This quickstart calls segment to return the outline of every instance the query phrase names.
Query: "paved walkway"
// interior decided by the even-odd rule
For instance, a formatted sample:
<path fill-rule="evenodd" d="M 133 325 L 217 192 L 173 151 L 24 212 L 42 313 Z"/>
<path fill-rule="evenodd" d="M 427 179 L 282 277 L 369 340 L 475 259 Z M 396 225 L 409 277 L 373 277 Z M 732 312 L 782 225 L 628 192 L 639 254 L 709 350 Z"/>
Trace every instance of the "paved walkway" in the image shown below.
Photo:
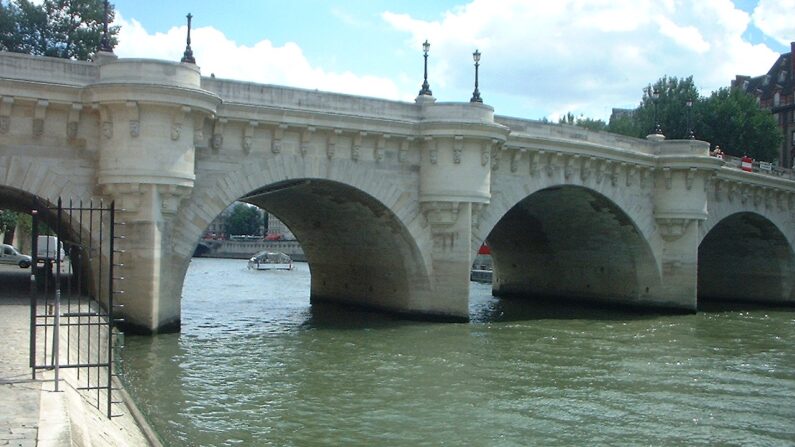
<path fill-rule="evenodd" d="M 0 266 L 0 332 L 2 339 L 0 339 L 0 446 L 36 446 L 40 407 L 41 382 L 31 380 L 28 355 L 29 331 L 29 304 L 26 299 L 20 298 L 19 291 L 29 287 L 30 277 L 30 270 L 22 270 L 16 267 Z"/>
<path fill-rule="evenodd" d="M 103 412 L 87 404 L 71 384 L 68 371 L 61 371 L 64 376 L 59 392 L 53 392 L 52 372 L 39 373 L 38 380 L 32 380 L 29 364 L 29 321 L 30 315 L 29 300 L 30 270 L 12 266 L 0 265 L 0 447 L 9 446 L 69 447 L 76 446 L 136 446 L 159 445 L 155 435 L 149 431 L 144 434 L 138 424 L 142 419 L 134 407 L 118 408 L 125 416 L 108 419 Z"/>

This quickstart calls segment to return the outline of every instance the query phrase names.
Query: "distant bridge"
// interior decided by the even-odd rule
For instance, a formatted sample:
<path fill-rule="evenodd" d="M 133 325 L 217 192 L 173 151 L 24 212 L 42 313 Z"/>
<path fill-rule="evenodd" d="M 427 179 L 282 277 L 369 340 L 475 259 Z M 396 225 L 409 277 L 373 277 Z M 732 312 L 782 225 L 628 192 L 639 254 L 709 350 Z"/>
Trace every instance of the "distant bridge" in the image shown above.
<path fill-rule="evenodd" d="M 790 171 L 747 173 L 709 155 L 706 141 L 634 139 L 572 127 L 497 116 L 489 105 L 473 103 L 441 103 L 426 95 L 408 103 L 201 77 L 196 65 L 103 56 L 95 63 L 0 53 L 0 206 L 26 210 L 34 197 L 52 204 L 59 198 L 116 200 L 125 228 L 126 319 L 144 331 L 175 330 L 179 326 L 181 290 L 187 266 L 205 228 L 228 205 L 238 199 L 263 207 L 283 220 L 300 240 L 311 267 L 311 299 L 353 303 L 395 312 L 458 320 L 467 318 L 470 262 L 482 242 L 488 240 L 493 257 L 495 295 L 546 295 L 688 310 L 696 309 L 698 297 L 795 303 L 795 179 Z M 72 222 L 70 232 L 85 231 Z"/>

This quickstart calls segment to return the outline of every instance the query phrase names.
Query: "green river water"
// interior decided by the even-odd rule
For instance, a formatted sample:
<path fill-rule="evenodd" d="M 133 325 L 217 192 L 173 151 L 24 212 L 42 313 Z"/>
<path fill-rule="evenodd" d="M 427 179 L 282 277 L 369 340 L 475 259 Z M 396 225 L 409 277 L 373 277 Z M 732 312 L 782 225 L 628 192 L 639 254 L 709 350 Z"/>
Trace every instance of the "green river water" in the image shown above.
<path fill-rule="evenodd" d="M 795 310 L 741 306 L 716 307 L 691 315 L 653 315 L 580 307 L 565 303 L 543 304 L 498 300 L 490 296 L 490 285 L 473 284 L 470 297 L 472 322 L 465 324 L 410 322 L 360 311 L 309 305 L 309 269 L 305 263 L 292 272 L 247 272 L 244 260 L 193 259 L 183 289 L 182 333 L 152 337 L 127 337 L 123 358 L 127 387 L 167 446 L 495 446 L 690 445 L 795 446 Z"/>

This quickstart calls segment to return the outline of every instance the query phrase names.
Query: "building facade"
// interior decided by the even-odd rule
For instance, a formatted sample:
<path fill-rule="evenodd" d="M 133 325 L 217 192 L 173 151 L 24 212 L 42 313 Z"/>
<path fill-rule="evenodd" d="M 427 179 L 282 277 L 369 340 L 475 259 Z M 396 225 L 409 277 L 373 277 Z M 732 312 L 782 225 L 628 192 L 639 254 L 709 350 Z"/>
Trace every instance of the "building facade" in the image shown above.
<path fill-rule="evenodd" d="M 731 83 L 732 88 L 740 88 L 757 97 L 760 107 L 771 111 L 776 118 L 784 137 L 780 151 L 779 164 L 784 167 L 793 167 L 795 159 L 795 81 L 793 77 L 795 70 L 795 42 L 791 42 L 791 51 L 781 55 L 765 75 L 754 77 L 739 75 Z"/>

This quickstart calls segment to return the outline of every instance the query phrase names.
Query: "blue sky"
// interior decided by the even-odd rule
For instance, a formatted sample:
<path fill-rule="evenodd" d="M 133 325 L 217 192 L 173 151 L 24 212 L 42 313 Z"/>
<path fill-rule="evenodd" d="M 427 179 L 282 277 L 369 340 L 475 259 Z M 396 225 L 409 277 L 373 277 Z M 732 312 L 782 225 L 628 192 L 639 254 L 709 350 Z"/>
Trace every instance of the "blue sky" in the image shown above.
<path fill-rule="evenodd" d="M 430 40 L 429 81 L 435 97 L 442 101 L 467 101 L 471 95 L 473 78 L 472 53 L 476 47 L 482 52 L 480 88 L 485 102 L 495 107 L 496 113 L 527 118 L 556 117 L 567 112 L 606 119 L 612 107 L 633 107 L 640 101 L 642 87 L 664 75 L 692 76 L 704 94 L 728 84 L 736 74 L 763 75 L 781 52 L 789 52 L 789 41 L 795 41 L 795 0 L 701 0 L 694 2 L 675 0 L 559 0 L 541 3 L 528 0 L 417 1 L 357 0 L 348 1 L 272 0 L 188 1 L 119 0 L 115 3 L 122 31 L 116 53 L 121 57 L 146 57 L 178 60 L 184 48 L 185 14 L 193 13 L 193 50 L 204 75 L 258 82 L 412 101 L 422 83 L 422 40 Z"/>

